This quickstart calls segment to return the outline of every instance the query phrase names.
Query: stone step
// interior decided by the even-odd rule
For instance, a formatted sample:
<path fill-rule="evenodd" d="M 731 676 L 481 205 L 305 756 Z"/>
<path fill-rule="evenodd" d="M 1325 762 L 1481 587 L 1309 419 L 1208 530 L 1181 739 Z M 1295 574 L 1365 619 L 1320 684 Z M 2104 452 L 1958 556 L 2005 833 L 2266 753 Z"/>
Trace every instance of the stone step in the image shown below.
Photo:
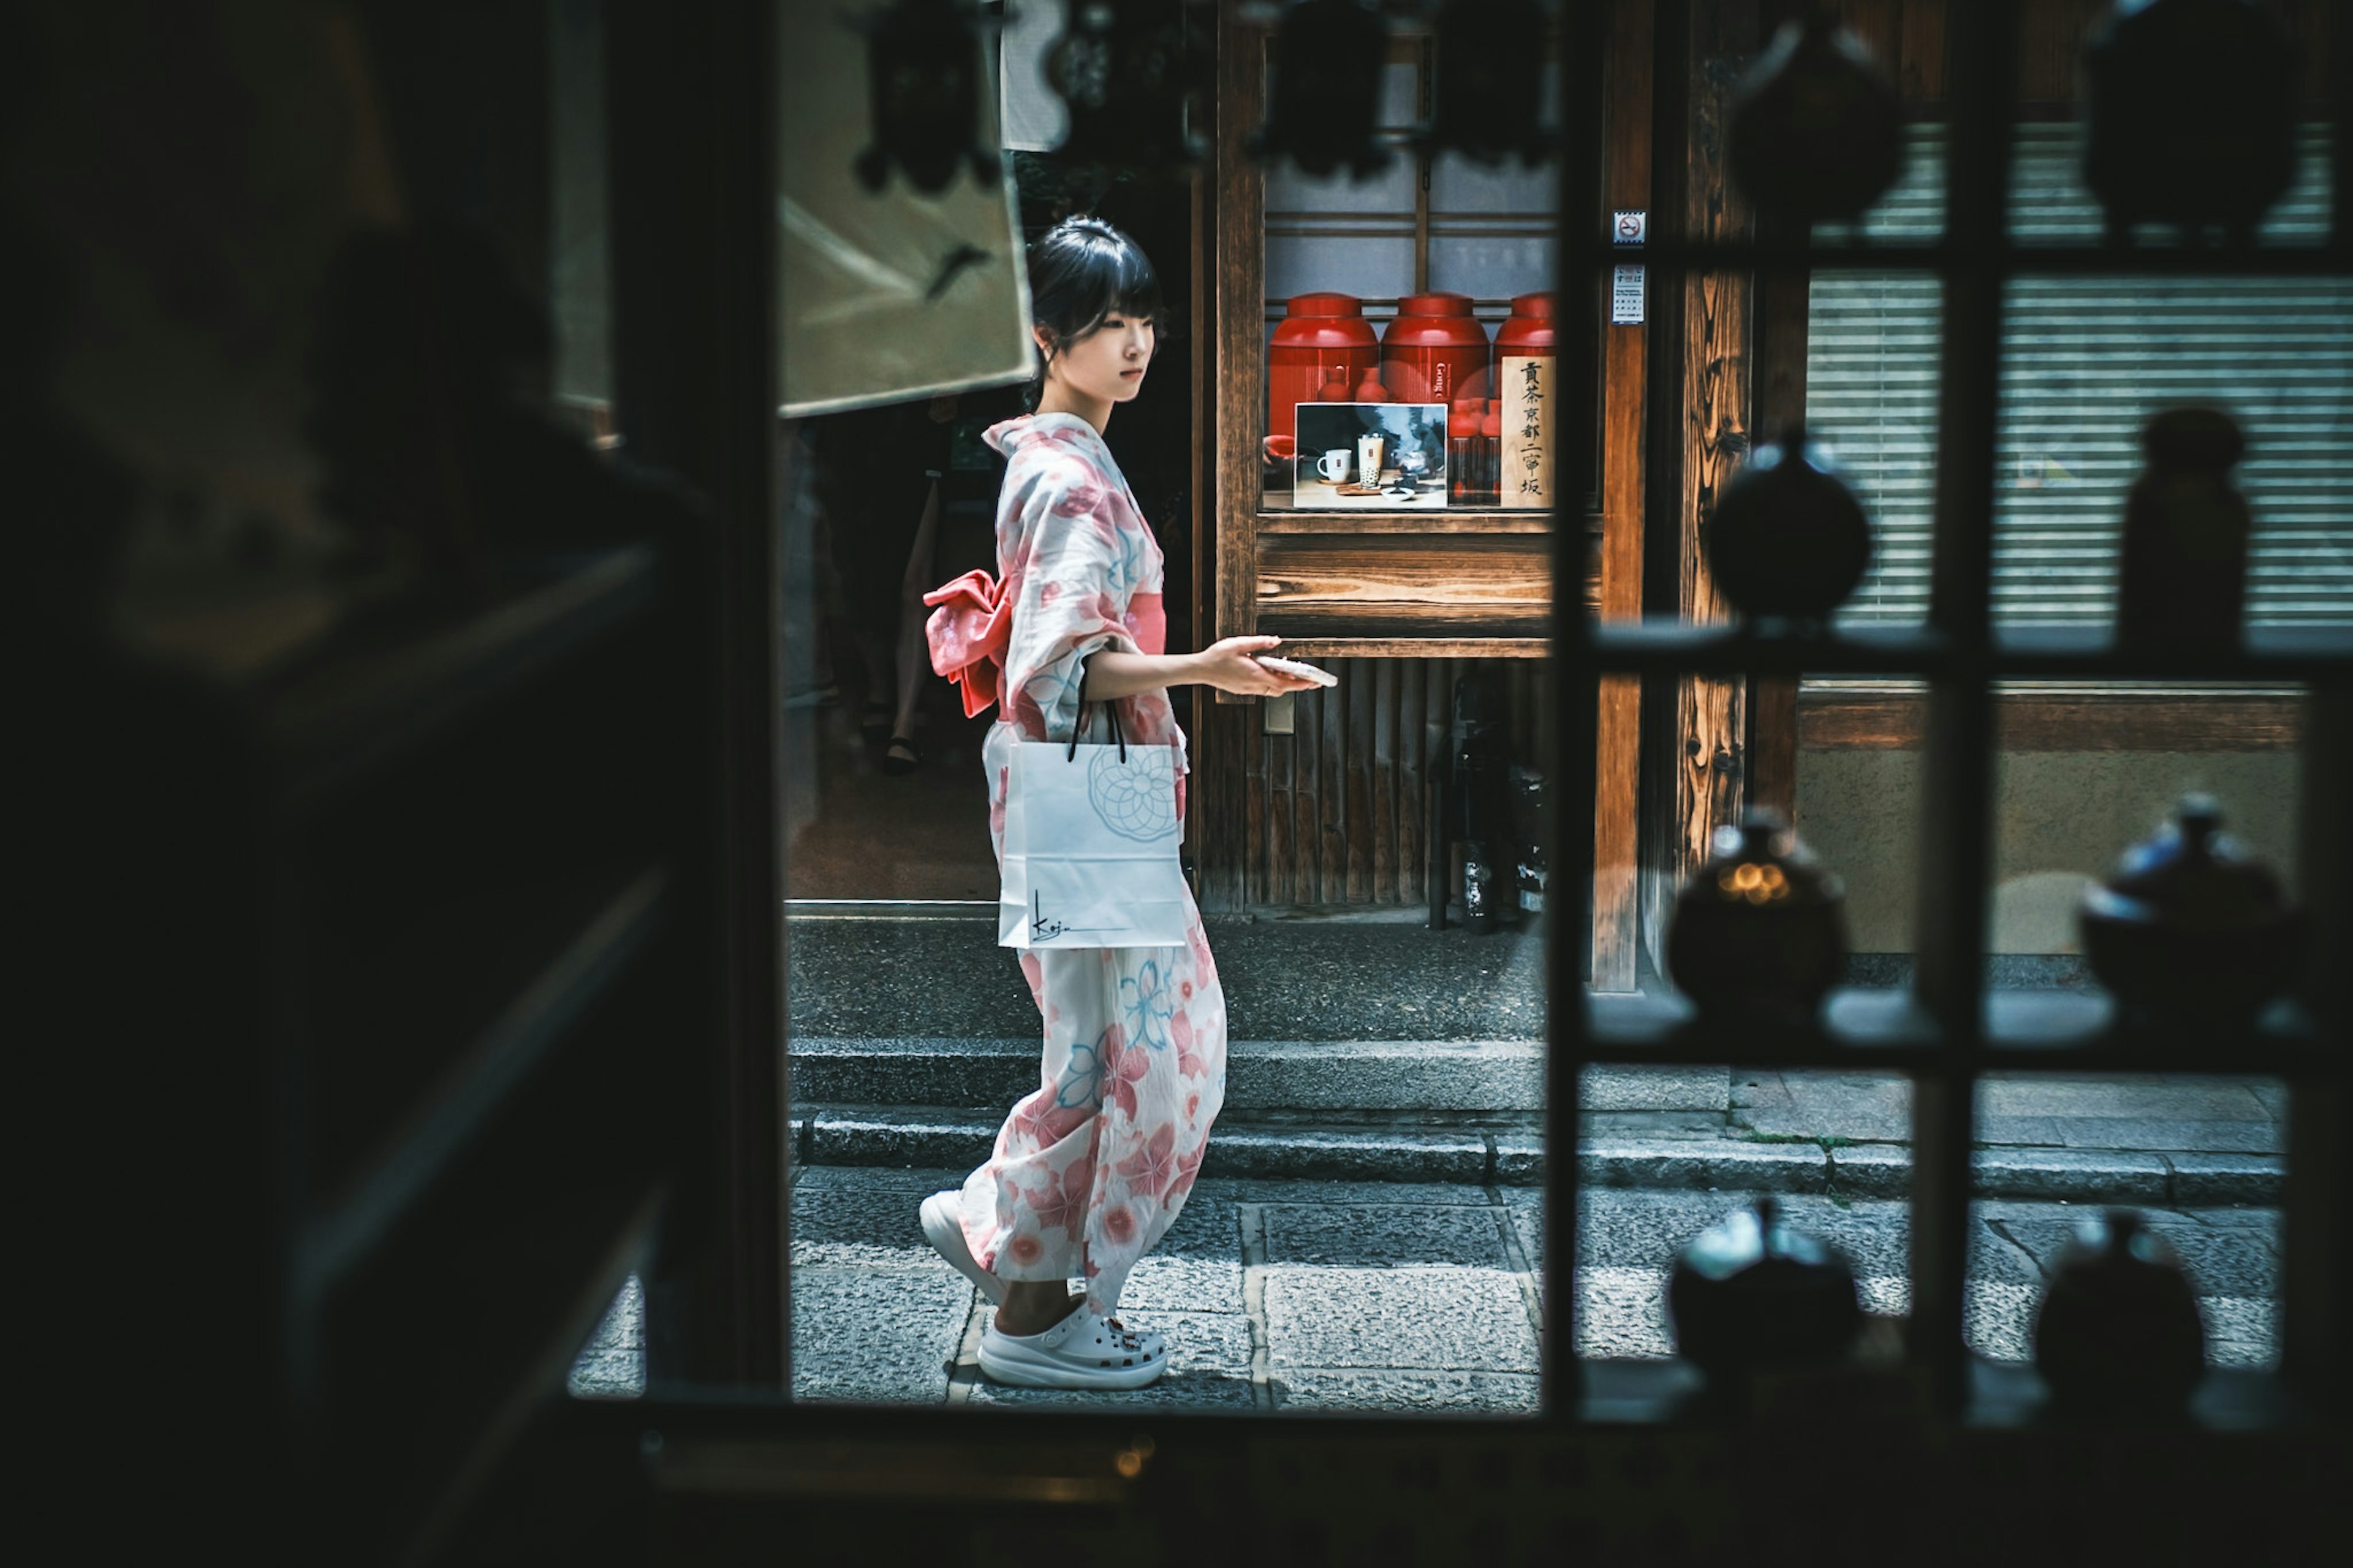
<path fill-rule="evenodd" d="M 1220 1117 L 1202 1168 L 1203 1176 L 1535 1185 L 1544 1178 L 1542 1116 L 1511 1111 L 1389 1115 L 1356 1111 L 1229 1111 Z M 1860 1198 L 1902 1198 L 1908 1194 L 1912 1154 L 1904 1143 L 1866 1143 L 1826 1148 L 1815 1143 L 1756 1142 L 1734 1137 L 1637 1137 L 1588 1131 L 1579 1141 L 1579 1181 L 1589 1186 L 1679 1191 L 1810 1193 Z M 1980 1196 L 2188 1207 L 2277 1204 L 2283 1188 L 2284 1163 L 2278 1156 L 2007 1147 L 1980 1150 L 1973 1155 Z M 806 1103 L 797 1106 L 792 1127 L 796 1157 L 803 1165 L 965 1169 L 982 1163 L 992 1149 L 1001 1113 L 963 1108 Z"/>
<path fill-rule="evenodd" d="M 1229 1111 L 1348 1111 L 1537 1112 L 1544 1107 L 1543 1047 L 1534 1040 L 1237 1040 L 1229 1044 L 1227 1105 Z M 1008 1106 L 1039 1084 L 1038 1038 L 816 1037 L 791 1041 L 792 1089 L 796 1103 Z M 1583 1075 L 1582 1104 L 1595 1110 L 1722 1112 L 1729 1107 L 1726 1068 L 1594 1067 Z"/>

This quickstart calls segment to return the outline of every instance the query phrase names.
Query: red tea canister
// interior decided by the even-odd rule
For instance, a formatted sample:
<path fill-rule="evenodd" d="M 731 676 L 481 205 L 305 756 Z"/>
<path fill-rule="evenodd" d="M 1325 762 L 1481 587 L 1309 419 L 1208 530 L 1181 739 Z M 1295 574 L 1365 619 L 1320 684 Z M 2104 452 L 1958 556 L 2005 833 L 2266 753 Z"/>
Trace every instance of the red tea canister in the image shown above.
<path fill-rule="evenodd" d="M 1502 504 L 1508 506 L 1547 507 L 1553 504 L 1554 412 L 1557 351 L 1555 326 L 1555 295 L 1546 290 L 1514 297 L 1512 315 L 1501 325 L 1496 337 L 1496 399 L 1501 445 L 1498 459 Z"/>
<path fill-rule="evenodd" d="M 1407 296 L 1399 300 L 1398 313 L 1380 336 L 1381 377 L 1394 397 L 1400 402 L 1451 404 L 1456 399 L 1488 395 L 1489 342 L 1486 331 L 1472 315 L 1472 302 L 1467 295 L 1442 291 Z"/>
<path fill-rule="evenodd" d="M 1377 370 L 1380 342 L 1371 323 L 1363 319 L 1361 300 L 1340 292 L 1311 292 L 1289 299 L 1286 317 L 1275 326 L 1269 358 L 1269 434 L 1295 438 L 1295 407 L 1300 403 L 1348 400 L 1354 387 Z M 1336 397 L 1328 389 L 1336 384 L 1341 390 Z"/>

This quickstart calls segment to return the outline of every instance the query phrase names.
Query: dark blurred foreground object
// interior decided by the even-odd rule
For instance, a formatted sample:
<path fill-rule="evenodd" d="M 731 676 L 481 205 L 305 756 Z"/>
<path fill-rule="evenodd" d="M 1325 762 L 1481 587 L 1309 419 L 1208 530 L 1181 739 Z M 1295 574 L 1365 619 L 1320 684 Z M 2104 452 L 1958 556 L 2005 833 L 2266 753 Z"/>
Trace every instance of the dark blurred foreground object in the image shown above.
<path fill-rule="evenodd" d="M 1759 446 L 1726 487 L 1708 523 L 1706 541 L 1711 571 L 1723 595 L 1746 616 L 1813 619 L 1826 616 L 1854 590 L 1868 564 L 1872 551 L 1871 527 L 1862 507 L 1824 450 L 1798 429 Z"/>
<path fill-rule="evenodd" d="M 1388 39 L 1386 25 L 1358 0 L 1303 0 L 1284 12 L 1274 42 L 1274 66 L 1267 121 L 1249 143 L 1252 155 L 1263 159 L 1289 156 L 1307 175 L 1327 178 L 1345 168 L 1358 181 L 1388 167 L 1392 154 L 1374 139 Z"/>
<path fill-rule="evenodd" d="M 2119 642 L 2140 648 L 2176 647 L 2217 651 L 2235 647 L 2240 638 L 2251 513 L 2229 475 L 2244 452 L 2244 439 L 2235 422 L 2216 409 L 2187 407 L 2162 411 L 2150 420 L 2142 436 L 2147 468 L 2128 492 L 2120 550 L 2117 620 Z"/>
<path fill-rule="evenodd" d="M 1784 23 L 1739 88 L 1729 125 L 1727 153 L 1731 177 L 1764 216 L 1807 223 L 1857 217 L 1879 199 L 1899 176 L 1902 161 L 1902 105 L 1895 89 L 1878 65 L 1827 5 L 1811 5 L 1802 19 Z"/>
<path fill-rule="evenodd" d="M 2105 884 L 2088 889 L 2078 909 L 2079 939 L 2089 966 L 2131 1023 L 2242 1024 L 2294 978 L 2303 952 L 2303 912 L 2289 901 L 2278 878 L 2222 832 L 2223 814 L 2211 796 L 2195 794 L 2183 796 L 2170 823 L 2151 838 L 2128 849 Z"/>
<path fill-rule="evenodd" d="M 2128 1209 L 2109 1209 L 2104 1216 L 2085 1218 L 2058 1260 L 2032 1332 L 2035 1364 L 2052 1394 L 2054 1408 L 2062 1415 L 2149 1418 L 2179 1415 L 2204 1374 L 2203 1329 L 2191 1280 L 2174 1249 Z"/>
<path fill-rule="evenodd" d="M 1552 155 L 1556 138 L 1540 123 L 1546 17 L 1535 0 L 1450 0 L 1437 16 L 1434 112 L 1419 141 L 1430 153 L 1454 152 L 1490 166 L 1514 155 L 1525 165 L 1535 165 Z"/>
<path fill-rule="evenodd" d="M 1678 1352 L 1705 1371 L 1712 1384 L 1720 1387 L 1755 1372 L 1832 1362 L 1848 1353 L 1863 1324 L 1852 1268 L 1832 1247 L 1785 1225 L 1772 1198 L 1760 1195 L 1749 1209 L 1736 1210 L 1700 1235 L 1677 1258 L 1669 1279 L 1667 1303 Z"/>
<path fill-rule="evenodd" d="M 487 235 L 453 225 L 363 232 L 346 242 L 331 264 L 319 300 L 316 332 L 306 366 L 311 398 L 302 434 L 323 462 L 323 509 L 354 530 L 348 574 L 402 584 L 418 605 L 463 611 L 484 607 L 556 553 L 653 539 L 668 526 L 668 512 L 641 489 L 615 483 L 611 469 L 524 389 L 543 378 L 553 338 L 543 306 L 513 283 Z"/>
<path fill-rule="evenodd" d="M 873 121 L 872 142 L 856 160 L 857 176 L 869 190 L 881 191 L 895 163 L 917 190 L 935 195 L 951 184 L 960 166 L 968 164 L 978 181 L 995 181 L 1001 172 L 997 153 L 981 144 L 983 75 L 978 8 L 967 0 L 900 0 L 861 25 L 867 36 Z"/>
<path fill-rule="evenodd" d="M 2137 222 L 2168 223 L 2188 231 L 2218 225 L 2232 244 L 2250 244 L 2261 217 L 2287 188 L 2295 162 L 2295 64 L 2289 38 L 2268 7 L 2238 0 L 2124 0 L 2114 21 L 2085 50 L 2085 184 L 2105 208 L 2110 242 L 2123 244 Z"/>
<path fill-rule="evenodd" d="M 1669 975 L 1705 1017 L 1728 1023 L 1801 1025 L 1808 1021 L 1841 971 L 1847 950 L 1841 882 L 1815 861 L 1776 813 L 1757 807 L 1745 813 L 1739 825 L 1718 826 L 1712 840 L 1712 856 L 1693 875 L 1676 897 L 1666 948 Z"/>
<path fill-rule="evenodd" d="M 1208 124 L 1207 96 L 1214 69 L 1210 47 L 1181 7 L 1136 0 L 1087 0 L 1070 8 L 1068 26 L 1046 56 L 1046 78 L 1068 105 L 1071 130 L 1057 153 L 1069 164 L 1176 176 L 1202 162 L 1208 148 L 1187 122 Z"/>

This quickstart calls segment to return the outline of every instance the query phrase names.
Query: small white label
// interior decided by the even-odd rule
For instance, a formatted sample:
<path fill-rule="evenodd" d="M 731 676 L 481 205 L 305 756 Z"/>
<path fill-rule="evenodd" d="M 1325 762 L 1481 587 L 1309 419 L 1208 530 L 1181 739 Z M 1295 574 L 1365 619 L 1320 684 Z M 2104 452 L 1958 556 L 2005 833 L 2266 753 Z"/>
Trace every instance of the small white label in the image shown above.
<path fill-rule="evenodd" d="M 1645 242 L 1647 231 L 1647 210 L 1619 210 L 1614 213 L 1612 236 L 1614 243 L 1624 245 L 1638 245 Z"/>
<path fill-rule="evenodd" d="M 1645 268 L 1641 266 L 1619 266 L 1612 269 L 1611 307 L 1611 324 L 1641 324 L 1644 321 Z"/>

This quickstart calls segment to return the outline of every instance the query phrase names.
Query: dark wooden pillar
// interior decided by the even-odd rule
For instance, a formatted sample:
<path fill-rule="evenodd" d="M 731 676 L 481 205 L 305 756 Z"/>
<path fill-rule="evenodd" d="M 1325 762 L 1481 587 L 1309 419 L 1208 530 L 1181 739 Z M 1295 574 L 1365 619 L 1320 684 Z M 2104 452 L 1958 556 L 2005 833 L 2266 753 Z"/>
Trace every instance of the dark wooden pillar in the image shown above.
<path fill-rule="evenodd" d="M 678 1192 L 662 1256 L 647 1283 L 649 1375 L 780 1386 L 786 1375 L 783 1306 L 782 889 L 776 833 L 777 552 L 771 443 L 775 438 L 773 32 L 770 8 L 710 0 L 609 0 L 607 42 L 617 423 L 629 459 L 669 471 L 697 494 L 706 526 L 676 589 L 682 613 L 700 618 L 700 685 L 681 693 L 715 783 L 700 806 L 706 835 L 684 887 L 691 934 L 705 956 L 708 1007 L 679 1021 L 672 1048 L 689 1057 L 693 1076 L 685 1125 L 669 1130 L 698 1155 Z"/>

